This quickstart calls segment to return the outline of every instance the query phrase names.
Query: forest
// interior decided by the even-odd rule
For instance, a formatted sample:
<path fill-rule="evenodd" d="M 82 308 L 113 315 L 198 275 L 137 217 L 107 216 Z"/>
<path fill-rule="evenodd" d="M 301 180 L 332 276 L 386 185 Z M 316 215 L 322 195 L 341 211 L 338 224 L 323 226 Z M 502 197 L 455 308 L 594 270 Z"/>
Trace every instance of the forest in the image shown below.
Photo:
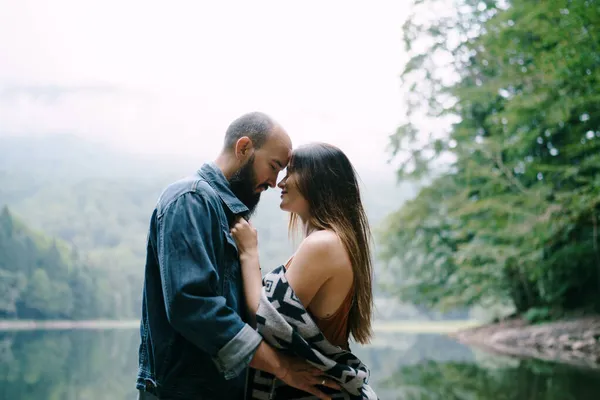
<path fill-rule="evenodd" d="M 458 306 L 506 304 L 532 320 L 558 318 L 568 312 L 596 312 L 600 310 L 600 253 L 598 235 L 600 204 L 600 3 L 590 0 L 569 0 L 537 2 L 519 1 L 460 1 L 452 10 L 429 20 L 409 17 L 404 27 L 405 48 L 411 57 L 401 76 L 407 92 L 407 119 L 391 138 L 393 155 L 400 161 L 399 180 L 425 182 L 417 197 L 402 206 L 387 222 L 382 254 L 395 278 L 387 289 L 408 301 L 439 308 Z M 415 15 L 441 2 L 417 1 L 412 11 Z M 421 122 L 424 118 L 437 122 L 426 129 Z"/>

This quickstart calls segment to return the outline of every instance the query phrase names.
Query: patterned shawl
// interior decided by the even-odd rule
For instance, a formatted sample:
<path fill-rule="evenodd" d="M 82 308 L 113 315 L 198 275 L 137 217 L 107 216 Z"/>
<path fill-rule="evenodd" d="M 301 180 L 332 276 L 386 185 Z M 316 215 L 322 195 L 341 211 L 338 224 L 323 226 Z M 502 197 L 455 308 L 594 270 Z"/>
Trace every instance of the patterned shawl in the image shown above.
<path fill-rule="evenodd" d="M 286 279 L 284 266 L 279 266 L 263 278 L 263 288 L 256 318 L 258 331 L 267 343 L 279 350 L 306 360 L 315 367 L 323 371 L 324 375 L 338 383 L 344 389 L 341 393 L 322 386 L 318 387 L 334 399 L 363 400 L 378 400 L 377 396 L 368 384 L 370 371 L 359 359 L 350 352 L 328 342 L 297 297 Z M 249 369 L 246 392 L 246 399 L 266 400 L 276 398 L 278 389 L 285 384 L 266 372 L 253 369 Z M 306 394 L 292 399 L 300 400 L 317 399 L 314 395 Z"/>

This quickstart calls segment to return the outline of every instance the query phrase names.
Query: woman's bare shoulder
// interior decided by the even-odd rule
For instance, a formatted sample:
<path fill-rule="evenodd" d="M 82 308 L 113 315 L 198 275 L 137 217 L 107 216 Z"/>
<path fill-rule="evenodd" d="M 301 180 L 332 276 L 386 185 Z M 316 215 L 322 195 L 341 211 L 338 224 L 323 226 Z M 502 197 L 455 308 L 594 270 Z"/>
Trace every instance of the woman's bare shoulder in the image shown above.
<path fill-rule="evenodd" d="M 348 257 L 344 246 L 339 236 L 334 231 L 328 230 L 321 230 L 312 233 L 302 241 L 298 249 L 297 254 L 301 254 L 305 257 L 309 258 L 316 262 L 320 267 L 329 268 L 338 268 L 347 263 Z"/>
<path fill-rule="evenodd" d="M 326 282 L 333 278 L 347 273 L 350 264 L 346 261 L 348 257 L 345 254 L 344 246 L 336 233 L 329 231 L 319 231 L 313 233 L 303 240 L 295 254 L 286 273 L 289 282 L 299 299 L 305 307 L 309 306 L 317 293 Z"/>

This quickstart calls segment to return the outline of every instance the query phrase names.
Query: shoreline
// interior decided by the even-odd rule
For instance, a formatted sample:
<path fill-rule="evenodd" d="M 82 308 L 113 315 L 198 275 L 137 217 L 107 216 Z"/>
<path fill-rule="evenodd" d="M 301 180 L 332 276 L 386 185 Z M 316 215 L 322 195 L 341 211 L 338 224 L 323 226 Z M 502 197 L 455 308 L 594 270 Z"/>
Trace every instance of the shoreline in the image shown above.
<path fill-rule="evenodd" d="M 475 321 L 378 321 L 373 326 L 375 332 L 384 333 L 429 333 L 445 335 L 462 344 L 488 352 L 523 359 L 535 359 L 591 369 L 600 370 L 600 315 L 576 318 L 571 318 L 539 324 L 531 324 L 521 318 L 509 319 L 494 323 L 482 324 Z M 139 320 L 84 320 L 80 321 L 62 320 L 0 320 L 0 332 L 7 332 L 49 330 L 75 330 L 139 329 Z"/>
<path fill-rule="evenodd" d="M 460 343 L 489 352 L 525 359 L 534 359 L 565 364 L 573 366 L 600 370 L 600 316 L 587 316 L 589 317 L 572 318 L 537 324 L 531 324 L 521 318 L 517 318 L 460 330 L 449 334 L 449 336 Z"/>
<path fill-rule="evenodd" d="M 95 330 L 110 329 L 126 329 L 139 328 L 140 320 L 82 320 L 78 321 L 72 320 L 0 320 L 0 332 L 5 331 L 45 330 L 60 330 L 83 329 Z"/>
<path fill-rule="evenodd" d="M 0 331 L 51 330 L 92 329 L 128 329 L 139 328 L 140 321 L 131 319 L 127 320 L 83 320 L 79 321 L 69 320 L 36 320 L 0 319 Z M 395 321 L 376 321 L 373 325 L 373 331 L 380 333 L 416 333 L 449 334 L 460 330 L 481 325 L 478 321 L 460 320 L 437 321 L 425 320 L 403 320 Z"/>

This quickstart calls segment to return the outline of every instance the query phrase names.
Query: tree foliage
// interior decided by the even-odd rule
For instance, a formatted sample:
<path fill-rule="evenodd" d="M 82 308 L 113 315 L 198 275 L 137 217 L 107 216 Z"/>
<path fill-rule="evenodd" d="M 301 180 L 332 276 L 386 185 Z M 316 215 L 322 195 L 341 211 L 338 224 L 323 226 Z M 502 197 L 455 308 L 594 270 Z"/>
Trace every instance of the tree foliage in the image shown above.
<path fill-rule="evenodd" d="M 558 310 L 600 307 L 600 254 L 598 236 L 600 205 L 600 3 L 592 0 L 564 0 L 549 2 L 474 0 L 446 1 L 415 1 L 413 17 L 404 25 L 406 48 L 412 56 L 403 73 L 404 85 L 409 89 L 407 122 L 391 137 L 392 153 L 402 161 L 398 173 L 401 180 L 435 176 L 431 183 L 389 219 L 384 239 L 384 257 L 398 278 L 392 287 L 405 299 L 441 307 L 510 302 L 521 312 L 538 307 Z M 431 121 L 450 121 L 449 129 L 428 128 L 422 125 L 423 115 Z M 436 18 L 417 18 L 432 9 Z"/>
<path fill-rule="evenodd" d="M 102 271 L 90 268 L 80 262 L 64 243 L 53 240 L 32 231 L 12 215 L 8 208 L 4 207 L 0 214 L 0 291 L 0 317 L 9 318 L 37 319 L 58 318 L 77 319 L 118 316 L 119 310 L 111 304 L 112 294 L 105 275 Z"/>

